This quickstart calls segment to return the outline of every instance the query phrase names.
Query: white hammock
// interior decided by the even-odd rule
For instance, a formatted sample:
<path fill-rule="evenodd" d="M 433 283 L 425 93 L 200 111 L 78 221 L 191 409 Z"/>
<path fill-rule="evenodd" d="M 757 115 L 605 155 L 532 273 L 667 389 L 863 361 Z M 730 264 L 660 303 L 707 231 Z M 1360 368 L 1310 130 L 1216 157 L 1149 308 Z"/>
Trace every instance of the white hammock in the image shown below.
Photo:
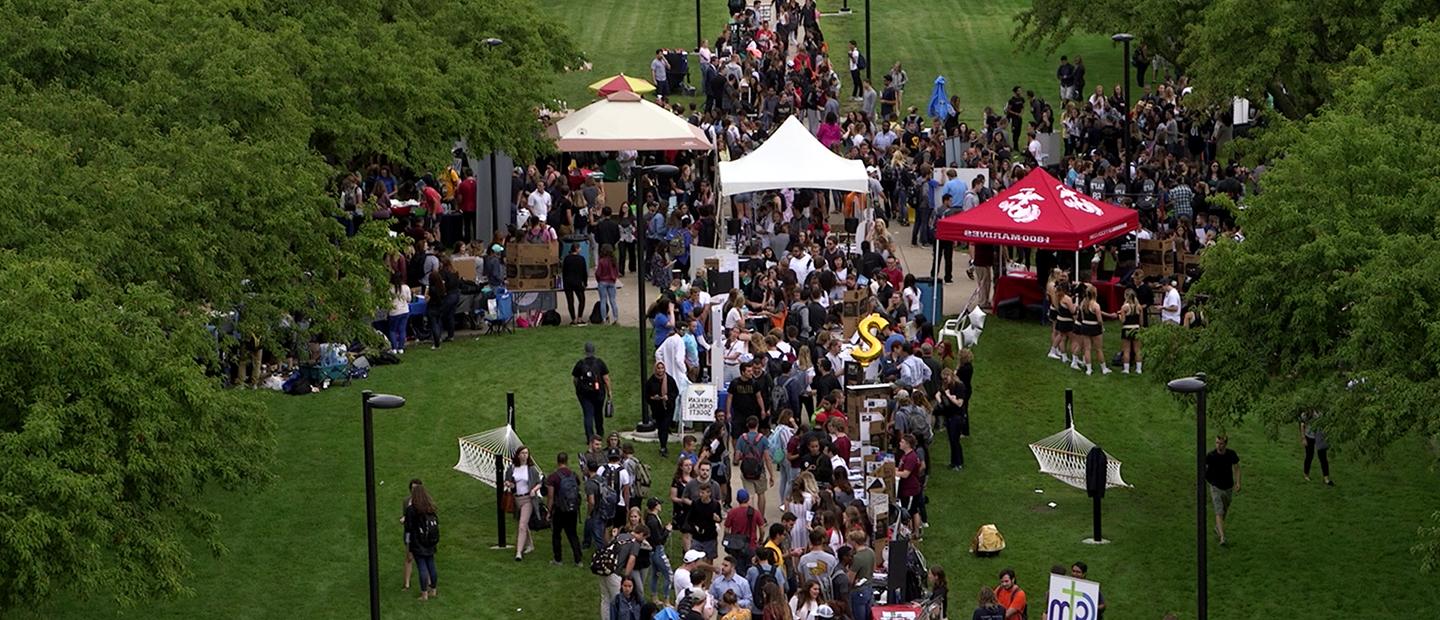
<path fill-rule="evenodd" d="M 1029 445 L 1040 467 L 1041 473 L 1049 474 L 1058 480 L 1081 490 L 1086 490 L 1086 456 L 1095 444 L 1077 431 L 1073 424 L 1064 430 Z M 1120 470 L 1122 463 L 1106 452 L 1107 463 L 1106 488 L 1133 486 L 1123 481 Z"/>
<path fill-rule="evenodd" d="M 496 484 L 497 473 L 495 464 L 497 455 L 508 461 L 515 450 L 524 445 L 509 425 L 499 428 L 459 438 L 459 460 L 453 469 L 469 475 L 493 488 Z"/>

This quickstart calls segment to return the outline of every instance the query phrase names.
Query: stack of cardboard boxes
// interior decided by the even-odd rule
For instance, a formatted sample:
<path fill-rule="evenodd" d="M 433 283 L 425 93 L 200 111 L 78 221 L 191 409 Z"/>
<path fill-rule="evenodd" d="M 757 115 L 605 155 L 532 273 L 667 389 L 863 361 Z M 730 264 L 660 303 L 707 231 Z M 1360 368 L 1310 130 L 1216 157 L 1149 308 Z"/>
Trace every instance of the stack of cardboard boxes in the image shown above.
<path fill-rule="evenodd" d="M 556 288 L 559 272 L 559 259 L 557 251 L 550 244 L 538 244 L 516 243 L 507 248 L 505 259 L 507 274 L 507 286 L 512 290 L 551 290 Z"/>

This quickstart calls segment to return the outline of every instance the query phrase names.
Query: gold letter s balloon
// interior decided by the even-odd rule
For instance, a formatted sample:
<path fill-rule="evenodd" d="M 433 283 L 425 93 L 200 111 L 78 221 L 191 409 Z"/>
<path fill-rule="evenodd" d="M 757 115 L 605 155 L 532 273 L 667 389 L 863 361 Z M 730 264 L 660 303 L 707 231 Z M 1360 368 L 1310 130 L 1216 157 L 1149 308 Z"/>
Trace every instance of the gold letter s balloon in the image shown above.
<path fill-rule="evenodd" d="M 850 352 L 852 357 L 863 366 L 867 366 L 875 360 L 883 351 L 882 344 L 877 335 L 882 329 L 889 325 L 888 321 L 881 315 L 877 313 L 868 316 L 860 321 L 857 327 L 857 331 L 861 339 L 861 345 Z"/>

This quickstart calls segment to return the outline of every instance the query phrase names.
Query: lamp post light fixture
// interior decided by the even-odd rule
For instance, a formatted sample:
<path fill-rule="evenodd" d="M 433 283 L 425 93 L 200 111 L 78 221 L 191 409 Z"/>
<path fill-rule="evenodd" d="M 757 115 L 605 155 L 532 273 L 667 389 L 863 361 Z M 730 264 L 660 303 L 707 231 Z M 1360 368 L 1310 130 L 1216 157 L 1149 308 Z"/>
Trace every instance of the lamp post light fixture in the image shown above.
<path fill-rule="evenodd" d="M 1167 383 L 1167 388 L 1176 394 L 1195 394 L 1196 410 L 1196 534 L 1197 556 L 1197 619 L 1204 620 L 1208 619 L 1208 591 L 1206 513 L 1205 457 L 1207 453 L 1206 420 L 1206 397 L 1207 387 L 1205 373 L 1198 373 L 1194 376 L 1176 379 Z"/>
<path fill-rule="evenodd" d="M 640 264 L 636 272 L 639 334 L 639 368 L 641 403 L 641 421 L 635 429 L 639 432 L 647 432 L 654 429 L 654 422 L 650 418 L 649 409 L 643 398 L 645 381 L 650 375 L 645 371 L 647 346 L 646 335 L 646 307 L 645 282 L 650 256 L 643 243 L 640 252 Z M 646 235 L 648 230 L 649 219 L 644 210 L 644 197 L 641 193 L 638 181 L 640 175 L 652 175 L 662 178 L 669 178 L 678 175 L 679 169 L 675 165 L 661 164 L 638 167 L 639 175 L 633 177 L 636 186 L 634 191 L 636 206 L 637 235 Z"/>
<path fill-rule="evenodd" d="M 405 406 L 405 399 L 398 396 L 383 394 L 375 394 L 369 390 L 362 391 L 364 461 L 366 484 L 366 514 L 367 522 L 370 616 L 372 620 L 379 620 L 380 614 L 378 561 L 378 549 L 373 429 L 373 409 L 397 409 Z"/>

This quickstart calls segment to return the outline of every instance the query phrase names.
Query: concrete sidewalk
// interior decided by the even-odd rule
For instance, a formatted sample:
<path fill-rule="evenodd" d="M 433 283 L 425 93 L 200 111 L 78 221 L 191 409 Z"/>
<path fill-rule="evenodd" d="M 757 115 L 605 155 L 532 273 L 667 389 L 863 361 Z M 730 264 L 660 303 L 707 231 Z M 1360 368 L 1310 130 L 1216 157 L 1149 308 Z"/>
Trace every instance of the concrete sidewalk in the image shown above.
<path fill-rule="evenodd" d="M 965 277 L 964 272 L 969 260 L 968 254 L 957 248 L 954 254 L 954 282 L 944 287 L 943 312 L 946 316 L 954 316 L 961 311 L 976 289 L 976 282 Z M 902 265 L 907 273 L 912 273 L 919 277 L 929 276 L 932 259 L 932 247 L 910 246 L 911 228 L 892 224 L 891 232 L 897 242 Z M 638 292 L 637 274 L 631 273 L 622 278 L 622 285 L 617 291 L 617 302 L 620 312 L 619 325 L 637 326 Z M 647 301 L 654 298 L 655 286 L 646 285 Z"/>

